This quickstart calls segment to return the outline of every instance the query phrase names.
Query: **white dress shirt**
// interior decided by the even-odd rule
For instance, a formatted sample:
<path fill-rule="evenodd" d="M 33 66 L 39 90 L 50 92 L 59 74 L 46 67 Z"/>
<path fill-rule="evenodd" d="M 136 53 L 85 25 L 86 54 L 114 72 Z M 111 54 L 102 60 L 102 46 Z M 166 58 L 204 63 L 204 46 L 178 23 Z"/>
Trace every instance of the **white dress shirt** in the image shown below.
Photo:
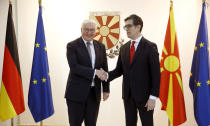
<path fill-rule="evenodd" d="M 135 53 L 136 51 L 142 37 L 142 35 L 140 35 L 136 40 L 132 40 L 131 38 L 130 42 L 131 40 L 130 47 L 131 47 L 133 41 L 135 41 L 134 48 L 135 46 Z"/>
<path fill-rule="evenodd" d="M 90 42 L 91 56 L 92 62 L 91 60 L 92 66 L 93 70 L 95 66 L 95 60 L 96 58 L 95 51 L 93 43 L 93 40 L 91 41 Z M 95 86 L 94 80 L 96 71 L 96 69 L 93 76 L 93 78 L 91 86 Z M 87 48 L 87 41 L 82 38 L 86 46 Z"/>

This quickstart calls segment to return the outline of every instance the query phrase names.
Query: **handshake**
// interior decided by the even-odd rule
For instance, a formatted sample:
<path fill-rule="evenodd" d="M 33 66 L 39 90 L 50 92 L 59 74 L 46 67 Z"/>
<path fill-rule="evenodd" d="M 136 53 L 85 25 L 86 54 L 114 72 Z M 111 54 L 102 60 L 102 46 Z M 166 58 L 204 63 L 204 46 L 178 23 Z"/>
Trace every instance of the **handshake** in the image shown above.
<path fill-rule="evenodd" d="M 108 79 L 107 76 L 108 78 L 108 74 L 109 73 L 105 72 L 101 67 L 100 70 L 96 69 L 96 73 L 95 73 L 99 79 L 101 79 L 103 81 Z"/>

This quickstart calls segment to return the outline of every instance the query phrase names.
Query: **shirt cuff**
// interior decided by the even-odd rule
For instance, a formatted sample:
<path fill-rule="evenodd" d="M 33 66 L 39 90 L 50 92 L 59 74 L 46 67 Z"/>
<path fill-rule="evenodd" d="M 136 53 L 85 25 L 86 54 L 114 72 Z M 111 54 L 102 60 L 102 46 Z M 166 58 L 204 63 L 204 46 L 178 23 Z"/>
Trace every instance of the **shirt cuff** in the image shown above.
<path fill-rule="evenodd" d="M 94 80 L 95 78 L 96 69 L 95 69 L 93 77 Z"/>
<path fill-rule="evenodd" d="M 151 95 L 150 94 L 149 99 L 153 99 L 154 100 L 158 99 L 158 97 Z"/>
<path fill-rule="evenodd" d="M 107 77 L 104 81 L 107 82 L 107 81 L 109 77 L 109 75 L 106 71 Z"/>

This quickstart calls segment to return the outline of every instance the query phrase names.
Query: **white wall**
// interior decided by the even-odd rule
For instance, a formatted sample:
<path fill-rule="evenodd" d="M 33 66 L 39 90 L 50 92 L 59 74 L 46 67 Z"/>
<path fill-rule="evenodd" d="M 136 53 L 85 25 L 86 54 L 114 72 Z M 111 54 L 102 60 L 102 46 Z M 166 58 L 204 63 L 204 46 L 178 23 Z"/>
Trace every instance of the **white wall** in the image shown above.
<path fill-rule="evenodd" d="M 82 21 L 88 18 L 90 11 L 120 11 L 121 21 L 121 38 L 128 40 L 125 33 L 122 28 L 124 24 L 123 20 L 130 14 L 135 13 L 141 16 L 144 22 L 143 35 L 148 39 L 157 43 L 160 55 L 161 55 L 169 14 L 170 0 L 90 0 L 43 0 L 43 18 L 44 22 L 49 64 L 50 68 L 53 97 L 55 110 L 55 114 L 50 118 L 45 120 L 43 124 L 56 125 L 68 125 L 68 118 L 67 109 L 64 97 L 65 88 L 69 69 L 66 58 L 66 44 L 70 41 L 80 36 L 80 26 Z M 191 66 L 193 51 L 198 29 L 202 5 L 201 0 L 174 0 L 174 9 L 175 21 L 180 53 L 185 101 L 187 116 L 187 122 L 181 126 L 196 126 L 193 114 L 193 106 L 192 95 L 189 89 L 188 83 Z M 35 124 L 27 105 L 28 100 L 27 100 L 30 77 L 36 28 L 38 12 L 38 0 L 21 0 L 16 4 L 18 17 L 17 21 L 18 27 L 18 42 L 22 76 L 26 108 L 26 110 L 20 117 L 19 124 Z M 105 103 L 102 100 L 98 119 L 98 126 L 124 126 L 125 124 L 123 103 L 121 97 L 121 84 L 122 78 L 119 78 L 111 82 L 111 91 L 110 98 Z M 2 64 L 4 44 L 6 25 L 5 27 L 8 4 L 8 0 L 0 0 L 0 67 L 2 72 Z M 161 106 L 159 100 L 157 100 L 157 104 L 154 115 L 155 121 L 155 126 L 167 126 L 168 120 L 165 112 L 160 110 Z M 116 59 L 108 59 L 110 70 L 115 69 Z M 208 16 L 209 30 L 210 28 L 210 20 Z M 210 9 L 207 9 L 207 16 L 210 12 Z M 138 126 L 140 126 L 140 122 L 138 122 Z M 1 126 L 5 124 L 0 123 Z"/>

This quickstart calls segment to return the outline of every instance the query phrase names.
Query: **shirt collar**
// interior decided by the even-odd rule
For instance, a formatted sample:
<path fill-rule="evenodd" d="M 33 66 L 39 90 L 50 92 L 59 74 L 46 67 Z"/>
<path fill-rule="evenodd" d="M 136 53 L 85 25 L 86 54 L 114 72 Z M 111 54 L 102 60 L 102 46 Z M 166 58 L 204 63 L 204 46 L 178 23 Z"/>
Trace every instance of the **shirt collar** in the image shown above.
<path fill-rule="evenodd" d="M 139 43 L 143 36 L 142 37 L 142 33 L 136 40 L 132 40 L 131 38 L 131 42 L 134 41 L 137 43 Z"/>
<path fill-rule="evenodd" d="M 83 41 L 87 47 L 87 42 L 89 41 L 86 41 L 82 36 Z M 93 44 L 93 40 L 91 40 L 90 43 Z"/>

